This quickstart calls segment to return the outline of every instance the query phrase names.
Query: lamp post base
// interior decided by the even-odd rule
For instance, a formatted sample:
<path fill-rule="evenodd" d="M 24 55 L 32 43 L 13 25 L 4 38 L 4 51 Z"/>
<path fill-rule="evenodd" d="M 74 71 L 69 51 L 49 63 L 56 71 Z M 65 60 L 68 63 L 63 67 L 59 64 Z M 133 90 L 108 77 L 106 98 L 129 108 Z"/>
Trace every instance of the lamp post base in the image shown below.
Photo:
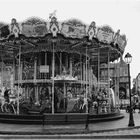
<path fill-rule="evenodd" d="M 135 126 L 133 117 L 132 108 L 130 111 L 129 122 L 128 126 L 129 126 L 132 127 L 130 126 Z"/>

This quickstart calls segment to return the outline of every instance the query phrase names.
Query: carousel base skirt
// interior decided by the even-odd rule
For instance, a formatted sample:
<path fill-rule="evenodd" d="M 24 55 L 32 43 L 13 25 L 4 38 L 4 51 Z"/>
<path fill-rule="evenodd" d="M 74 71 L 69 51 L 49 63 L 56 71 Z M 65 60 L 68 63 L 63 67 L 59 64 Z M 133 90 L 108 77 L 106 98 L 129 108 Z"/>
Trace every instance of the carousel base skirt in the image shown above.
<path fill-rule="evenodd" d="M 1 113 L 0 116 L 0 122 L 3 123 L 23 124 L 40 124 L 44 125 L 51 124 L 56 124 L 60 125 L 65 124 L 74 124 L 91 123 L 96 123 L 106 121 L 110 121 L 120 119 L 124 117 L 124 116 L 122 113 L 118 112 L 112 112 L 114 113 L 102 114 L 95 115 L 93 114 L 82 114 L 78 113 L 74 114 L 53 114 L 35 115 L 36 114 L 24 115 L 7 114 Z"/>

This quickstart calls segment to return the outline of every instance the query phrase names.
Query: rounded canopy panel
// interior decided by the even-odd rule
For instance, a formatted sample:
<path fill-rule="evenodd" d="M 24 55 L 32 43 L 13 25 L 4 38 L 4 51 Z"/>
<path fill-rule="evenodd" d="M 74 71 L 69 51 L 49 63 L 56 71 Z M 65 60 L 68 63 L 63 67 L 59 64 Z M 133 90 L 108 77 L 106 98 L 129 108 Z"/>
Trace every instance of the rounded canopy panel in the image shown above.
<path fill-rule="evenodd" d="M 125 47 L 127 43 L 125 35 L 120 35 L 120 29 L 116 32 L 114 32 L 112 28 L 106 25 L 107 26 L 96 26 L 96 24 L 93 20 L 90 25 L 86 25 L 79 20 L 75 19 L 71 19 L 63 22 L 59 22 L 56 17 L 52 15 L 49 22 L 35 17 L 30 18 L 27 20 L 23 22 L 17 22 L 17 20 L 13 18 L 11 21 L 11 24 L 8 24 L 0 23 L 0 34 L 1 50 L 5 55 L 9 54 L 9 58 L 13 57 L 12 56 L 12 52 L 14 53 L 18 53 L 19 47 L 20 46 L 22 47 L 21 51 L 23 52 L 21 53 L 37 52 L 44 51 L 53 51 L 53 49 L 56 51 L 62 51 L 72 53 L 77 53 L 86 55 L 90 57 L 93 61 L 97 61 L 96 57 L 97 57 L 98 53 L 102 54 L 103 60 L 107 61 L 106 54 L 109 50 L 110 54 L 110 61 L 112 61 L 116 59 L 122 54 L 123 54 Z M 53 48 L 52 43 L 55 44 Z M 10 55 L 9 53 L 8 51 L 10 51 Z"/>

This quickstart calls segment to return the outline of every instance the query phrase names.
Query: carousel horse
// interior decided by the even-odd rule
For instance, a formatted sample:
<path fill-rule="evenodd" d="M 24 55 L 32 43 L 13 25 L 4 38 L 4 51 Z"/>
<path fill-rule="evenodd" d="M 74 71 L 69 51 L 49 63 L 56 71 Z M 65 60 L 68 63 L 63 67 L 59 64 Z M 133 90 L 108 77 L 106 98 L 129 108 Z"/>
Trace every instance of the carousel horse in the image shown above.
<path fill-rule="evenodd" d="M 2 96 L 0 100 L 1 106 L 1 111 L 5 113 L 12 113 L 16 114 L 16 110 L 14 106 L 15 106 L 15 102 L 11 101 L 7 102 L 7 100 L 3 97 Z"/>
<path fill-rule="evenodd" d="M 5 109 L 7 112 L 7 107 L 6 109 L 7 103 L 5 101 L 4 97 L 1 97 L 0 101 L 1 105 L 1 110 L 3 113 Z"/>
<path fill-rule="evenodd" d="M 114 107 L 116 106 L 115 95 L 115 94 L 112 88 L 109 88 L 109 95 L 111 106 Z"/>

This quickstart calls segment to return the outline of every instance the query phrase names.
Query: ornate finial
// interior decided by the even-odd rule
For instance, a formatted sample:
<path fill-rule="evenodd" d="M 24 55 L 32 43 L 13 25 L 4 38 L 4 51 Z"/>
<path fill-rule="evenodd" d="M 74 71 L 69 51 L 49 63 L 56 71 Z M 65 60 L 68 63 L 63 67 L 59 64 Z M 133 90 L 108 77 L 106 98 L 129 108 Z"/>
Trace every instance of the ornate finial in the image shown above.
<path fill-rule="evenodd" d="M 56 17 L 56 14 L 57 10 L 54 10 L 54 12 L 49 14 L 49 19 L 53 19 L 51 18 Z"/>
<path fill-rule="evenodd" d="M 89 40 L 92 40 L 93 37 L 95 37 L 96 29 L 96 23 L 93 21 L 90 25 L 88 31 Z"/>
<path fill-rule="evenodd" d="M 14 34 L 16 38 L 19 36 L 19 32 L 20 32 L 19 26 L 15 18 L 14 17 L 11 21 L 11 33 Z"/>
<path fill-rule="evenodd" d="M 120 29 L 118 29 L 114 36 L 114 39 L 113 40 L 116 45 L 117 39 L 120 35 Z"/>
<path fill-rule="evenodd" d="M 50 24 L 50 32 L 52 33 L 53 37 L 56 37 L 59 30 L 59 27 L 56 16 L 56 9 L 54 12 L 50 14 L 49 18 L 51 19 Z"/>

